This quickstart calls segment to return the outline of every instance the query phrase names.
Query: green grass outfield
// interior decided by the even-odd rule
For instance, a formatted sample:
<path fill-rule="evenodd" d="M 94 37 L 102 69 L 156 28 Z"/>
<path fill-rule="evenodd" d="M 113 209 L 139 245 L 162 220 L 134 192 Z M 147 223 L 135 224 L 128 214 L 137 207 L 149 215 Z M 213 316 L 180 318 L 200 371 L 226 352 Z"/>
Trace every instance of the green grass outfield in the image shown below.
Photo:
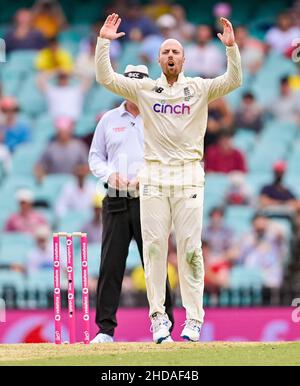
<path fill-rule="evenodd" d="M 44 365 L 48 366 L 55 365 L 74 365 L 115 366 L 132 365 L 136 366 L 143 365 L 147 366 L 156 365 L 162 366 L 173 365 L 198 365 L 274 365 L 281 366 L 300 365 L 300 342 L 294 343 L 245 343 L 216 342 L 212 343 L 171 343 L 160 345 L 156 345 L 152 343 L 117 343 L 86 346 L 82 344 L 56 346 L 52 344 L 34 344 L 0 345 L 0 365 Z"/>

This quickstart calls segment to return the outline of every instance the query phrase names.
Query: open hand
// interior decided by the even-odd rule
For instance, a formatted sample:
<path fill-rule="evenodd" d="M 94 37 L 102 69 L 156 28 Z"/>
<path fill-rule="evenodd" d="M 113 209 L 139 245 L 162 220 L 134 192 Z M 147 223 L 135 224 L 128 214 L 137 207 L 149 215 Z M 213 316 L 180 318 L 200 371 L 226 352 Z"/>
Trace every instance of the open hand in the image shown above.
<path fill-rule="evenodd" d="M 223 34 L 219 33 L 217 35 L 218 37 L 222 42 L 225 46 L 233 46 L 235 42 L 233 27 L 230 21 L 225 18 L 221 17 L 223 18 L 220 18 L 220 21 L 223 26 Z"/>
<path fill-rule="evenodd" d="M 101 38 L 105 38 L 110 40 L 114 40 L 124 36 L 126 34 L 123 32 L 117 32 L 121 22 L 121 19 L 118 14 L 113 13 L 113 14 L 108 16 L 103 25 L 100 31 L 100 36 Z"/>

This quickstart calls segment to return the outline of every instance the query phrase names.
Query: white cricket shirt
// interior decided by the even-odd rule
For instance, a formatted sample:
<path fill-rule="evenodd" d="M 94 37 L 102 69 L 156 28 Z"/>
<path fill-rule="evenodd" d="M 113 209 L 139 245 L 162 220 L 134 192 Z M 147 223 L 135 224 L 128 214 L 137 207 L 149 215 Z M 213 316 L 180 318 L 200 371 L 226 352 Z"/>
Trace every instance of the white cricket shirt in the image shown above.
<path fill-rule="evenodd" d="M 227 59 L 227 73 L 214 79 L 205 79 L 198 77 L 185 77 L 183 72 L 179 74 L 178 81 L 171 86 L 163 73 L 160 78 L 154 80 L 149 78 L 139 79 L 128 78 L 123 75 L 114 72 L 110 62 L 109 53 L 110 40 L 98 38 L 95 57 L 96 75 L 96 80 L 109 90 L 133 102 L 138 106 L 144 122 L 145 154 L 145 160 L 157 162 L 164 168 L 164 166 L 176 166 L 202 160 L 203 154 L 204 137 L 207 125 L 208 109 L 209 102 L 230 92 L 239 87 L 242 82 L 242 74 L 240 54 L 237 45 L 226 47 Z"/>

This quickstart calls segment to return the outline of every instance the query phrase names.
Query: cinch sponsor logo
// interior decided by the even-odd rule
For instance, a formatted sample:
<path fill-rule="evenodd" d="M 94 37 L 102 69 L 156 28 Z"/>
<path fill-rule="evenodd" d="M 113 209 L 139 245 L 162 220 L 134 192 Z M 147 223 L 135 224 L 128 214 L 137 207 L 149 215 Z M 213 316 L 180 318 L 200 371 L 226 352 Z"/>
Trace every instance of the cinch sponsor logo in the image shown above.
<path fill-rule="evenodd" d="M 153 107 L 154 112 L 158 113 L 167 114 L 175 114 L 179 115 L 190 114 L 190 107 L 184 103 L 176 105 L 164 104 L 162 104 L 156 103 Z"/>

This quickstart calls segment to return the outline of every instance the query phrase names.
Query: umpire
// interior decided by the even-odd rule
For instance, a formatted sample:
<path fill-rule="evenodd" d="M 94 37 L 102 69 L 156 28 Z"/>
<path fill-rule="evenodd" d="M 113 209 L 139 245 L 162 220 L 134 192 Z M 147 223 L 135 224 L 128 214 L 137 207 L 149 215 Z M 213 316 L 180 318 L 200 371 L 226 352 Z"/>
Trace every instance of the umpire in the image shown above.
<path fill-rule="evenodd" d="M 138 106 L 129 101 L 124 101 L 118 108 L 111 110 L 104 114 L 97 126 L 93 139 L 89 155 L 89 165 L 92 173 L 102 181 L 108 189 L 107 194 L 103 201 L 103 222 L 102 245 L 100 272 L 97 289 L 97 298 L 96 321 L 99 328 L 99 334 L 90 343 L 98 343 L 113 342 L 114 331 L 117 325 L 116 314 L 118 308 L 123 278 L 126 266 L 129 245 L 133 237 L 136 241 L 143 265 L 143 252 L 140 219 L 140 204 L 138 194 L 138 185 L 137 174 L 143 163 L 144 151 L 143 121 L 139 114 Z M 141 79 L 148 76 L 148 70 L 146 66 L 137 66 L 127 65 L 124 76 Z M 173 325 L 172 297 L 168 281 L 166 287 L 166 311 Z"/>

